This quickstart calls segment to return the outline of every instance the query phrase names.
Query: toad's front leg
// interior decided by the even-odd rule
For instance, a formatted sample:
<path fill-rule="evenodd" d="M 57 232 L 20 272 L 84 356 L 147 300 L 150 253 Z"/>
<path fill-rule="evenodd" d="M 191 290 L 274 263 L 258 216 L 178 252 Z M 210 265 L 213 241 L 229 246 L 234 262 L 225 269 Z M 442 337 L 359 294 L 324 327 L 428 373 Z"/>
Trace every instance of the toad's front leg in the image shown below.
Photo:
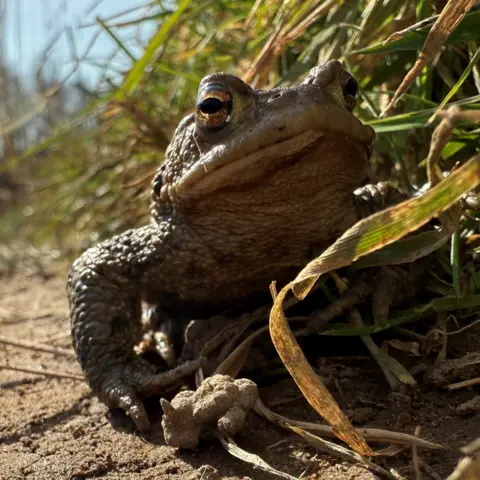
<path fill-rule="evenodd" d="M 67 288 L 69 299 L 73 344 L 86 379 L 93 391 L 108 407 L 119 407 L 126 411 L 141 431 L 149 430 L 149 421 L 141 399 L 161 392 L 178 377 L 192 373 L 198 366 L 198 362 L 189 362 L 165 373 L 156 374 L 153 366 L 135 354 L 133 348 L 140 337 L 141 297 L 146 285 L 159 281 L 165 248 L 154 226 L 150 226 L 128 231 L 88 250 L 74 263 L 69 273 Z"/>

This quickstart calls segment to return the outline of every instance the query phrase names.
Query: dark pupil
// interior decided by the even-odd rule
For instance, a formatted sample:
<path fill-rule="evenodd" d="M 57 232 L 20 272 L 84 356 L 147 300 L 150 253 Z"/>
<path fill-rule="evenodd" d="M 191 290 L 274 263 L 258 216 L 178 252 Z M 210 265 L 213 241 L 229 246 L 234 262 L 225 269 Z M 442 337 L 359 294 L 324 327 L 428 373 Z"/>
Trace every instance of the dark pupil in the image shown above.
<path fill-rule="evenodd" d="M 356 80 L 351 77 L 347 80 L 343 90 L 345 96 L 356 96 L 357 94 L 357 84 Z"/>
<path fill-rule="evenodd" d="M 220 100 L 217 98 L 213 97 L 209 97 L 203 100 L 202 100 L 198 106 L 199 110 L 204 114 L 213 114 L 217 113 L 223 109 L 224 107 L 224 103 Z"/>

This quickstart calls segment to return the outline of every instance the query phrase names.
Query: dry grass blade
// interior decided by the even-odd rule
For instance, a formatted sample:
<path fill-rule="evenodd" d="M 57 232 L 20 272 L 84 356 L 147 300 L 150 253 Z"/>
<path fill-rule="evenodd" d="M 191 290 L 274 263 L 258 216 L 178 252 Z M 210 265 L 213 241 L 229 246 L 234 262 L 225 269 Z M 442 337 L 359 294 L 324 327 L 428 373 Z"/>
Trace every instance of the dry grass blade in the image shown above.
<path fill-rule="evenodd" d="M 463 332 L 472 328 L 480 323 L 480 319 L 477 319 L 471 323 L 466 325 L 463 327 L 453 331 L 447 332 L 443 331 L 445 330 L 436 329 L 432 330 L 434 331 L 440 335 L 447 336 L 452 336 L 457 335 Z"/>
<path fill-rule="evenodd" d="M 401 38 L 408 33 L 432 23 L 439 17 L 437 15 L 430 17 L 426 18 L 408 27 L 393 33 L 384 40 L 384 44 L 394 40 Z"/>
<path fill-rule="evenodd" d="M 330 448 L 325 449 L 325 443 L 329 443 L 329 447 L 334 448 L 337 452 L 337 456 L 339 456 L 343 459 L 358 462 L 369 470 L 378 474 L 381 478 L 392 479 L 397 479 L 399 478 L 378 465 L 360 456 L 360 455 L 350 451 L 338 445 L 325 441 L 306 431 L 293 427 L 292 430 L 297 432 L 303 438 L 320 449 L 326 451 L 330 451 Z"/>
<path fill-rule="evenodd" d="M 437 108 L 435 112 L 429 119 L 427 123 L 431 124 L 438 115 L 445 107 L 458 91 L 472 71 L 475 66 L 480 59 L 480 48 L 478 48 L 467 67 L 456 84 L 452 87 L 450 91 L 445 97 Z"/>
<path fill-rule="evenodd" d="M 227 357 L 233 353 L 234 347 L 237 341 L 243 334 L 253 323 L 264 322 L 268 320 L 270 308 L 266 306 L 259 308 L 253 312 L 250 312 L 237 321 L 228 325 L 206 342 L 201 352 L 201 356 L 208 356 L 223 343 L 224 344 L 218 358 L 218 361 L 224 362 Z M 287 309 L 297 304 L 298 300 L 293 297 L 284 303 L 284 308 Z"/>
<path fill-rule="evenodd" d="M 396 103 L 401 96 L 408 90 L 418 76 L 425 65 L 438 53 L 449 36 L 455 28 L 474 5 L 476 0 L 449 0 L 434 24 L 425 42 L 422 50 L 416 62 L 404 78 L 401 84 L 397 89 L 390 102 L 380 116 L 386 115 Z"/>
<path fill-rule="evenodd" d="M 274 305 L 271 312 L 270 321 L 270 334 L 274 345 L 281 359 L 311 406 L 329 423 L 335 428 L 335 434 L 349 445 L 357 452 L 363 455 L 373 456 L 374 453 L 350 423 L 328 390 L 309 364 L 289 327 L 282 308 L 283 301 L 289 289 L 285 287 L 277 296 L 274 286 L 272 286 L 272 295 L 274 299 Z"/>
<path fill-rule="evenodd" d="M 264 0 L 255 0 L 255 2 L 250 11 L 244 23 L 244 29 L 245 29 L 249 28 L 256 13 L 261 4 Z"/>
<path fill-rule="evenodd" d="M 360 463 L 370 470 L 379 474 L 384 478 L 395 478 L 388 472 L 357 453 L 346 448 L 318 437 L 309 432 L 300 425 L 303 422 L 295 422 L 275 413 L 270 410 L 258 399 L 255 405 L 255 411 L 260 415 L 282 428 L 295 433 L 308 443 L 313 445 L 320 450 L 340 459 L 355 463 Z"/>
<path fill-rule="evenodd" d="M 343 447 L 323 440 L 308 432 L 292 427 L 291 427 L 293 431 L 297 431 L 299 435 L 313 445 L 320 449 L 331 453 L 330 448 L 334 448 L 338 456 L 345 460 L 348 460 L 359 463 L 369 470 L 386 479 L 399 480 L 400 477 L 394 475 L 378 465 Z M 327 448 L 325 448 L 325 444 L 329 444 Z"/>
<path fill-rule="evenodd" d="M 278 477 L 287 479 L 288 480 L 298 480 L 297 478 L 292 476 L 288 474 L 275 469 L 268 464 L 258 456 L 254 454 L 247 452 L 238 446 L 231 438 L 225 437 L 218 435 L 218 437 L 222 445 L 228 453 L 237 458 L 245 462 L 249 463 L 253 465 L 257 468 Z"/>
<path fill-rule="evenodd" d="M 369 428 L 358 428 L 356 429 L 367 441 L 374 443 L 389 443 L 402 446 L 410 446 L 415 445 L 419 448 L 423 448 L 437 450 L 445 448 L 442 445 L 425 440 L 406 433 L 386 431 L 388 430 Z M 335 436 L 330 426 L 318 425 L 306 422 L 296 422 L 297 426 L 305 428 L 307 430 L 318 433 L 319 435 L 333 437 Z M 377 450 L 376 455 L 386 455 L 382 452 L 378 452 Z"/>
<path fill-rule="evenodd" d="M 396 390 L 399 386 L 398 380 L 399 381 L 405 384 L 413 386 L 418 384 L 405 367 L 393 358 L 389 356 L 381 349 L 374 342 L 370 335 L 364 335 L 360 338 L 378 365 L 380 366 L 392 390 Z M 356 308 L 352 308 L 349 314 L 350 318 L 355 326 L 361 328 L 365 326 L 359 312 Z M 344 293 L 347 289 L 346 283 L 335 273 L 331 274 L 335 279 L 338 288 L 340 293 Z"/>
<path fill-rule="evenodd" d="M 251 83 L 258 88 L 263 84 L 267 73 L 272 64 L 280 55 L 288 44 L 294 41 L 305 33 L 309 26 L 310 26 L 321 17 L 329 12 L 332 7 L 341 3 L 339 0 L 327 0 L 321 3 L 318 1 L 312 1 L 308 8 L 302 7 L 304 10 L 303 15 L 296 17 L 294 22 L 289 22 L 289 15 L 296 14 L 295 10 L 288 10 L 292 6 L 287 6 L 288 2 L 284 2 L 283 15 L 282 21 L 278 22 L 267 41 L 242 79 L 247 83 Z"/>
<path fill-rule="evenodd" d="M 480 120 L 480 112 L 472 110 L 468 111 L 462 113 L 458 106 L 451 106 L 447 111 L 436 110 L 443 118 L 441 122 L 434 131 L 427 161 L 427 175 L 431 186 L 437 185 L 443 178 L 443 173 L 439 165 L 442 151 L 451 140 L 454 124 L 461 119 L 467 119 L 471 122 L 475 122 Z M 452 241 L 452 249 L 458 242 L 458 223 L 462 213 L 462 207 L 459 203 L 439 215 L 439 219 L 445 232 L 453 236 Z M 452 279 L 457 286 L 456 288 L 457 296 L 459 291 L 459 274 Z"/>
<path fill-rule="evenodd" d="M 413 444 L 420 448 L 439 450 L 445 448 L 441 445 L 404 433 L 371 428 L 355 428 L 367 441 L 375 443 L 388 443 L 405 447 L 411 447 Z M 276 413 L 271 410 L 258 400 L 255 406 L 255 410 L 258 414 L 271 421 L 282 428 L 290 429 L 290 425 L 316 434 L 322 437 L 335 438 L 336 436 L 331 426 L 290 419 Z M 381 452 L 374 452 L 378 456 L 390 456 L 390 454 L 382 450 Z"/>
<path fill-rule="evenodd" d="M 6 136 L 22 128 L 43 112 L 47 106 L 49 101 L 59 90 L 59 86 L 55 86 L 44 92 L 40 92 L 34 102 L 29 109 L 17 117 L 6 122 L 7 123 L 0 122 L 0 136 Z"/>
<path fill-rule="evenodd" d="M 452 384 L 448 385 L 448 389 L 451 391 L 476 385 L 480 385 L 480 378 L 472 378 L 474 379 L 470 379 Z"/>
<path fill-rule="evenodd" d="M 418 450 L 416 444 L 412 444 L 412 459 L 415 475 L 415 479 L 417 480 L 421 480 L 420 465 L 420 459 L 418 455 Z M 420 432 L 420 427 L 417 426 L 415 430 L 415 437 L 419 438 Z"/>
<path fill-rule="evenodd" d="M 269 309 L 262 307 L 253 312 L 248 314 L 245 319 L 239 321 L 236 331 L 233 332 L 231 326 L 228 326 L 216 335 L 207 343 L 202 351 L 202 355 L 206 356 L 214 350 L 224 339 L 229 338 L 223 347 L 220 359 L 223 359 L 216 369 L 214 374 L 219 374 L 228 375 L 234 378 L 238 375 L 246 360 L 251 346 L 257 338 L 269 330 L 268 325 L 259 328 L 242 341 L 236 348 L 232 348 L 239 338 L 249 327 L 253 323 L 268 318 Z M 293 297 L 284 304 L 285 310 L 298 303 L 297 299 Z"/>
<path fill-rule="evenodd" d="M 305 32 L 319 17 L 328 12 L 331 7 L 336 4 L 341 3 L 337 0 L 328 0 L 323 2 L 318 6 L 303 20 L 290 31 L 282 40 L 282 43 L 278 46 L 283 49 L 287 44 L 295 40 L 305 33 Z"/>
<path fill-rule="evenodd" d="M 480 112 L 477 110 L 454 110 L 454 120 L 457 121 L 476 122 L 480 122 Z M 445 118 L 451 118 L 453 110 L 449 109 L 438 113 L 439 115 Z"/>
<path fill-rule="evenodd" d="M 81 375 L 78 375 L 48 370 L 28 368 L 29 367 L 21 367 L 13 366 L 5 364 L 0 364 L 0 369 L 34 374 L 37 375 L 42 375 L 48 377 L 59 378 L 63 378 L 75 380 L 84 382 L 85 378 Z"/>
<path fill-rule="evenodd" d="M 480 437 L 478 438 L 467 445 L 463 447 L 460 448 L 460 450 L 463 454 L 468 455 L 474 455 L 480 453 Z"/>
<path fill-rule="evenodd" d="M 143 77 L 145 69 L 153 59 L 158 49 L 166 39 L 173 28 L 177 26 L 177 23 L 191 2 L 191 0 L 184 0 L 179 3 L 175 11 L 163 24 L 151 40 L 143 55 L 134 65 L 132 69 L 129 73 L 123 84 L 117 92 L 117 99 L 123 100 L 130 95 L 141 81 Z"/>
<path fill-rule="evenodd" d="M 75 358 L 75 353 L 71 350 L 66 349 L 59 347 L 52 347 L 45 345 L 10 339 L 0 336 L 0 344 L 7 345 L 30 350 L 42 352 L 49 353 L 56 355 L 61 355 L 73 358 Z"/>
<path fill-rule="evenodd" d="M 435 471 L 435 470 L 424 462 L 421 461 L 420 464 L 422 469 L 434 480 L 443 480 Z"/>
<path fill-rule="evenodd" d="M 431 186 L 437 185 L 442 180 L 443 175 L 439 165 L 439 160 L 441 157 L 441 152 L 450 140 L 453 128 L 453 121 L 460 110 L 458 106 L 450 108 L 447 112 L 441 112 L 444 117 L 439 125 L 435 129 L 433 133 L 427 161 L 427 175 Z"/>

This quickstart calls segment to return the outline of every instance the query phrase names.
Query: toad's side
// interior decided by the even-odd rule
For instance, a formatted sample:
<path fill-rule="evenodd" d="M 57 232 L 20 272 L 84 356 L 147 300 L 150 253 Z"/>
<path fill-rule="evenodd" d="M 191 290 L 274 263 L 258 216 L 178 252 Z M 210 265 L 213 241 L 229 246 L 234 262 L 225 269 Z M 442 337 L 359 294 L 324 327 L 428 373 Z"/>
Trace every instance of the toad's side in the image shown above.
<path fill-rule="evenodd" d="M 142 430 L 149 427 L 142 401 L 144 397 L 163 391 L 165 374 L 155 374 L 155 368 L 134 353 L 133 346 L 139 341 L 141 299 L 159 304 L 170 317 L 209 315 L 228 305 L 238 305 L 259 294 L 267 294 L 270 281 L 287 282 L 308 260 L 313 249 L 325 248 L 358 219 L 353 191 L 367 181 L 367 169 L 374 133 L 351 113 L 356 101 L 356 83 L 336 60 L 315 69 L 296 87 L 254 91 L 239 79 L 228 74 L 214 74 L 204 78 L 199 88 L 196 112 L 186 117 L 177 128 L 163 164 L 159 169 L 153 182 L 151 223 L 141 228 L 130 230 L 88 250 L 74 263 L 67 279 L 74 347 L 88 382 L 96 394 L 109 406 L 123 408 Z"/>

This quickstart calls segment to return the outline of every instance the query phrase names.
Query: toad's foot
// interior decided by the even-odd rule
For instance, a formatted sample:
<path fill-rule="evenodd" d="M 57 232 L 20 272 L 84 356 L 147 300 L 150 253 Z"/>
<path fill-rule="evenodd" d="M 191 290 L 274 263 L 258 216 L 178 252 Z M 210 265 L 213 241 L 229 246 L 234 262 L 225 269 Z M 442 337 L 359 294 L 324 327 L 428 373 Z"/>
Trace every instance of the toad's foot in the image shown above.
<path fill-rule="evenodd" d="M 155 373 L 153 366 L 138 357 L 133 357 L 130 362 L 113 366 L 109 368 L 103 367 L 102 376 L 99 387 L 97 391 L 100 398 L 106 405 L 112 408 L 118 407 L 125 411 L 140 431 L 145 432 L 150 429 L 150 423 L 142 400 L 151 396 L 162 393 L 169 387 L 179 382 L 180 379 L 191 374 L 203 364 L 201 359 L 187 362 L 173 369 L 160 373 Z"/>
<path fill-rule="evenodd" d="M 356 208 L 360 218 L 365 218 L 370 215 L 408 199 L 408 195 L 404 194 L 387 182 L 380 182 L 376 184 L 368 184 L 355 190 L 354 193 L 354 200 Z"/>
<path fill-rule="evenodd" d="M 155 367 L 134 353 L 134 346 L 141 338 L 141 299 L 147 285 L 151 288 L 161 277 L 161 269 L 164 250 L 156 229 L 150 225 L 140 229 L 128 231 L 89 250 L 74 263 L 69 273 L 67 288 L 70 303 L 73 345 L 85 376 L 94 393 L 109 407 L 119 407 L 129 415 L 141 432 L 149 429 L 149 421 L 142 400 L 150 396 L 162 393 L 181 378 L 194 372 L 202 362 L 198 361 L 187 362 L 172 370 L 157 375 Z"/>

